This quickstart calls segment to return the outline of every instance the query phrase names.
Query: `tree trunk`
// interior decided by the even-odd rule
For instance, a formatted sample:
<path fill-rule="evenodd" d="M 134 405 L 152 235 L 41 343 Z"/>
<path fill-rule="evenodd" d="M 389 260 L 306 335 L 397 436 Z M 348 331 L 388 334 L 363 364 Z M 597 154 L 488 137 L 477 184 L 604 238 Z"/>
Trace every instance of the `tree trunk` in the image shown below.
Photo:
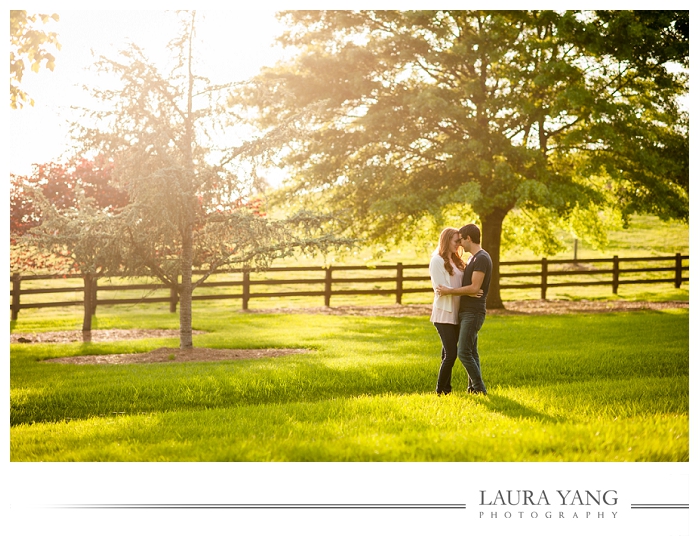
<path fill-rule="evenodd" d="M 180 349 L 190 349 L 193 347 L 192 336 L 192 276 L 193 246 L 191 230 L 187 230 L 183 237 L 182 248 L 182 281 L 180 291 Z"/>
<path fill-rule="evenodd" d="M 195 217 L 196 203 L 187 202 L 186 217 L 182 234 L 182 280 L 180 292 L 180 349 L 193 349 L 192 334 L 192 280 L 193 258 L 193 227 L 192 222 Z M 192 200 L 196 200 L 196 192 L 194 184 L 194 164 L 192 154 L 194 142 L 193 114 L 193 98 L 194 78 L 192 70 L 192 51 L 196 11 L 192 11 L 188 42 L 188 72 L 187 115 L 185 121 L 186 134 L 184 141 L 186 148 L 186 165 L 190 183 L 183 194 Z"/>
<path fill-rule="evenodd" d="M 481 217 L 482 227 L 482 239 L 481 243 L 484 250 L 488 252 L 491 257 L 493 264 L 493 269 L 486 305 L 490 309 L 499 309 L 504 308 L 500 293 L 500 253 L 503 221 L 508 211 L 499 209 Z"/>
<path fill-rule="evenodd" d="M 91 328 L 93 309 L 93 295 L 94 291 L 93 282 L 93 274 L 87 273 L 83 275 L 84 285 L 84 315 L 82 329 L 83 332 L 90 332 Z"/>

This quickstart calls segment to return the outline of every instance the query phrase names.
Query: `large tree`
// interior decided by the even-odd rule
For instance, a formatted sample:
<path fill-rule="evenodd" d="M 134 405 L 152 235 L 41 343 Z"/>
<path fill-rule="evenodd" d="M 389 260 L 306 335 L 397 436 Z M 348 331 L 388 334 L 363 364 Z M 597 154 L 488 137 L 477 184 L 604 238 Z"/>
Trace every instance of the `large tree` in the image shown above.
<path fill-rule="evenodd" d="M 333 213 L 349 233 L 373 241 L 410 241 L 415 227 L 427 217 L 437 222 L 450 210 L 466 204 L 482 226 L 483 244 L 493 257 L 495 269 L 488 305 L 502 307 L 498 275 L 503 221 L 510 212 L 524 212 L 533 224 L 544 218 L 563 218 L 604 207 L 614 207 L 625 215 L 638 210 L 686 220 L 688 213 L 688 120 L 676 102 L 688 89 L 688 12 L 422 11 L 291 11 L 280 14 L 289 29 L 279 40 L 295 52 L 290 59 L 262 72 L 239 99 L 254 110 L 260 128 L 271 130 L 292 120 L 297 132 L 291 133 L 277 160 L 293 175 L 284 196 Z"/>
<path fill-rule="evenodd" d="M 34 105 L 34 102 L 21 87 L 23 76 L 26 68 L 30 68 L 33 72 L 38 72 L 42 66 L 53 71 L 55 64 L 55 57 L 53 52 L 61 48 L 56 32 L 42 30 L 39 26 L 39 22 L 46 24 L 51 20 L 58 21 L 60 17 L 56 14 L 29 14 L 24 10 L 10 10 L 10 106 L 15 109 L 21 108 L 26 104 Z"/>
<path fill-rule="evenodd" d="M 166 74 L 147 59 L 142 49 L 134 45 L 123 51 L 117 59 L 100 58 L 95 67 L 101 72 L 115 77 L 119 84 L 115 89 L 94 89 L 104 108 L 85 112 L 88 117 L 76 126 L 76 135 L 85 151 L 100 152 L 114 159 L 114 181 L 128 192 L 130 203 L 114 218 L 115 236 L 110 247 L 114 260 L 123 272 L 134 275 L 151 274 L 179 293 L 180 305 L 180 348 L 192 348 L 192 293 L 216 270 L 229 265 L 260 266 L 299 250 L 310 252 L 348 242 L 319 232 L 322 218 L 300 212 L 291 218 L 273 219 L 267 216 L 258 190 L 262 180 L 256 173 L 254 158 L 263 155 L 268 143 L 232 134 L 240 121 L 226 101 L 232 84 L 213 84 L 206 78 L 196 75 L 197 13 L 180 12 L 181 31 L 169 45 L 173 55 L 172 70 Z"/>

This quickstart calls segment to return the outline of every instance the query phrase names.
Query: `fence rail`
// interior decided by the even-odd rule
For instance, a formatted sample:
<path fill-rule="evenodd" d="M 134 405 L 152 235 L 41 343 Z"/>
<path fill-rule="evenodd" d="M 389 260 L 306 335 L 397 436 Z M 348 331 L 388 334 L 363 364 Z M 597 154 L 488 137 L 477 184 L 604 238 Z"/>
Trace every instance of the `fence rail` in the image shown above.
<path fill-rule="evenodd" d="M 232 269 L 216 272 L 218 276 L 238 276 L 237 280 L 211 281 L 200 284 L 201 290 L 237 288 L 233 293 L 228 291 L 193 295 L 193 301 L 233 299 L 240 299 L 244 310 L 248 309 L 250 300 L 275 297 L 323 297 L 325 306 L 329 306 L 333 296 L 370 295 L 395 295 L 396 303 L 400 305 L 405 294 L 432 292 L 427 264 L 409 264 L 397 263 L 397 265 L 308 267 L 279 267 L 256 271 L 245 269 Z M 622 284 L 673 283 L 677 289 L 690 278 L 683 274 L 689 271 L 689 256 L 678 253 L 672 256 L 622 258 L 618 257 L 581 260 L 560 260 L 512 261 L 500 263 L 501 290 L 540 289 L 542 299 L 546 299 L 548 289 L 558 287 L 609 285 L 615 295 Z M 88 301 L 94 313 L 98 305 L 108 305 L 154 303 L 170 303 L 170 312 L 175 312 L 178 301 L 177 292 L 171 288 L 169 296 L 145 296 L 134 298 L 98 298 L 98 293 L 106 294 L 112 291 L 167 290 L 167 286 L 161 283 L 131 283 L 108 285 L 98 283 L 99 278 L 79 275 L 28 275 L 12 274 L 11 279 L 11 319 L 16 320 L 21 309 L 81 305 Z M 83 286 L 60 287 L 22 288 L 22 282 L 83 278 Z M 49 301 L 23 301 L 23 296 L 69 293 L 83 292 L 83 300 Z M 316 284 L 316 290 L 285 290 L 252 292 L 255 287 L 283 287 Z M 297 273 L 320 273 L 319 277 L 300 277 L 261 279 L 252 277 Z M 626 263 L 643 263 L 662 262 L 673 264 L 668 266 L 623 268 Z M 672 272 L 670 277 L 639 278 L 640 274 Z M 573 281 L 551 281 L 552 278 L 564 278 L 572 276 L 578 277 Z M 538 270 L 506 271 L 530 266 L 538 266 Z M 518 283 L 503 283 L 503 279 L 524 279 Z M 405 275 L 412 270 L 418 270 L 423 275 Z M 391 276 L 376 275 L 382 272 L 396 272 Z M 597 276 L 588 280 L 579 280 L 580 276 Z M 372 283 L 373 288 L 355 288 Z M 596 265 L 612 265 L 598 270 Z M 359 276 L 347 275 L 351 272 L 360 272 Z"/>

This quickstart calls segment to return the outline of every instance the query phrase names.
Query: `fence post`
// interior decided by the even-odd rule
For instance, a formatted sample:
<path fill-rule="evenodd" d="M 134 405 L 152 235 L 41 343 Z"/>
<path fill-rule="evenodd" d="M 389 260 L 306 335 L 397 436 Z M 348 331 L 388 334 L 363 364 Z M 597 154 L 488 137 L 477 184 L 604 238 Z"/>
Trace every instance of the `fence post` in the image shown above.
<path fill-rule="evenodd" d="M 682 257 L 681 253 L 676 253 L 675 260 L 675 288 L 680 288 L 682 281 Z"/>
<path fill-rule="evenodd" d="M 548 265 L 547 258 L 543 257 L 541 261 L 541 299 L 544 300 L 546 299 L 547 285 L 548 269 Z"/>
<path fill-rule="evenodd" d="M 248 304 L 250 297 L 250 272 L 248 268 L 245 268 L 243 272 L 243 277 L 242 310 L 248 310 Z"/>
<path fill-rule="evenodd" d="M 91 311 L 92 315 L 96 315 L 97 301 L 98 282 L 98 278 L 99 277 L 95 276 L 92 283 L 91 308 L 92 307 Z"/>
<path fill-rule="evenodd" d="M 324 298 L 324 303 L 325 307 L 330 307 L 330 301 L 332 293 L 332 264 L 326 268 L 325 275 Z"/>
<path fill-rule="evenodd" d="M 175 287 L 170 287 L 170 313 L 176 313 L 177 310 L 178 298 L 177 288 Z"/>
<path fill-rule="evenodd" d="M 396 304 L 402 304 L 403 284 L 403 263 L 398 261 L 397 266 L 396 291 Z"/>
<path fill-rule="evenodd" d="M 616 254 L 613 258 L 613 275 L 612 284 L 613 294 L 618 294 L 619 281 L 620 271 L 619 258 Z"/>
<path fill-rule="evenodd" d="M 20 308 L 21 281 L 21 273 L 14 273 L 12 276 L 12 305 L 11 320 L 17 320 Z"/>

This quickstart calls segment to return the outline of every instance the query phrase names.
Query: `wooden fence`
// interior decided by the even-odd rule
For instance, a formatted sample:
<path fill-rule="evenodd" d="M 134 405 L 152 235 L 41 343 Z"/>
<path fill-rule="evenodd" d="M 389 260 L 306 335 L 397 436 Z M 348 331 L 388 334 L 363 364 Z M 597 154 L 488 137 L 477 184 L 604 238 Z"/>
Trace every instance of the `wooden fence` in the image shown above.
<path fill-rule="evenodd" d="M 241 299 L 243 310 L 247 310 L 250 300 L 275 297 L 323 297 L 325 307 L 330 305 L 332 297 L 354 295 L 395 295 L 396 304 L 401 304 L 404 295 L 411 293 L 432 293 L 427 264 L 395 264 L 397 265 L 308 267 L 280 267 L 257 271 L 245 269 L 234 269 L 217 272 L 218 277 L 238 276 L 235 280 L 210 281 L 203 283 L 193 296 L 193 300 Z M 579 260 L 549 260 L 500 262 L 500 290 L 541 289 L 541 299 L 546 299 L 548 288 L 607 285 L 617 294 L 619 286 L 628 284 L 671 283 L 678 289 L 684 281 L 688 281 L 689 256 L 678 253 L 674 256 L 658 257 L 610 258 Z M 112 291 L 167 291 L 167 287 L 159 283 L 111 283 L 119 277 L 111 277 L 108 284 L 99 283 L 100 279 L 78 275 L 39 275 L 23 276 L 15 274 L 11 276 L 11 319 L 16 320 L 21 309 L 83 305 L 86 300 L 91 304 L 93 313 L 98 305 L 157 303 L 170 303 L 170 312 L 175 312 L 178 300 L 176 291 L 170 289 L 169 296 L 126 298 L 98 298 L 99 293 L 106 294 Z M 64 279 L 83 279 L 83 286 L 23 288 L 21 283 Z M 63 301 L 23 301 L 23 296 L 60 294 L 82 292 L 82 299 Z M 254 291 L 256 287 L 310 286 L 314 286 L 313 290 Z M 296 273 L 314 273 L 312 277 L 294 277 Z M 644 263 L 643 267 L 622 267 L 630 263 Z M 659 262 L 672 264 L 650 267 L 646 264 Z M 201 294 L 206 289 L 219 291 L 212 294 Z M 508 283 L 507 279 L 518 279 L 523 282 Z M 566 281 L 555 281 L 565 277 L 577 279 Z M 670 276 L 657 277 L 664 271 Z M 537 270 L 521 269 L 538 266 Z M 283 278 L 268 278 L 281 274 Z M 364 288 L 368 284 L 373 284 L 373 288 Z M 649 277 L 641 274 L 654 273 Z M 409 275 L 417 270 L 418 275 Z"/>

